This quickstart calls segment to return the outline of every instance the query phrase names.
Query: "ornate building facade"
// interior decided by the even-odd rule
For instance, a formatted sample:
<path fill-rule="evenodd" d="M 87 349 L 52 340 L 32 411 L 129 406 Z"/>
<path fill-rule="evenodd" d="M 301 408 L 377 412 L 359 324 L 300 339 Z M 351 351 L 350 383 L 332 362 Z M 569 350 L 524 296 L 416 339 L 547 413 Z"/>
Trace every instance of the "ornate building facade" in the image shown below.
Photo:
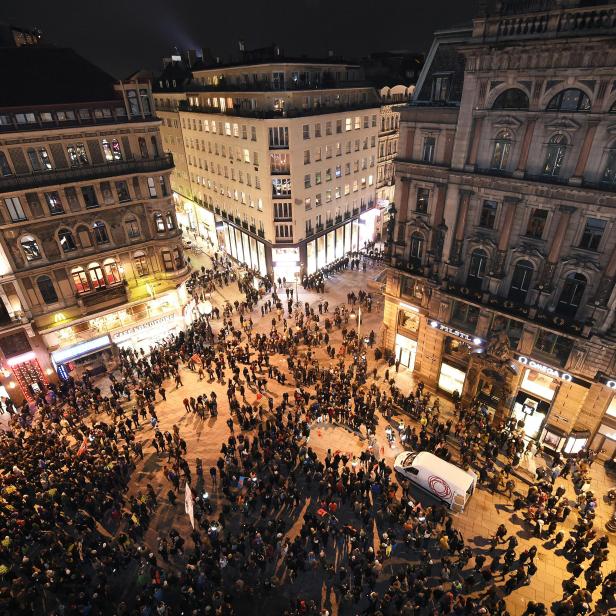
<path fill-rule="evenodd" d="M 469 27 L 437 33 L 410 105 L 402 110 L 395 190 L 396 226 L 388 251 L 393 265 L 386 288 L 386 343 L 401 362 L 427 382 L 447 393 L 460 392 L 466 400 L 478 399 L 500 417 L 512 415 L 525 427 L 526 434 L 555 450 L 573 453 L 588 445 L 607 460 L 616 456 L 616 233 L 616 8 L 613 4 L 583 3 L 572 0 L 546 0 L 531 3 L 512 0 L 492 3 Z"/>
<path fill-rule="evenodd" d="M 82 366 L 102 367 L 114 347 L 129 344 L 146 348 L 152 337 L 164 335 L 180 324 L 182 300 L 177 289 L 187 274 L 169 181 L 173 165 L 173 157 L 164 153 L 149 84 L 136 82 L 117 84 L 111 77 L 68 49 L 26 45 L 0 49 L 2 82 L 12 84 L 0 96 L 0 320 L 1 397 L 9 396 L 15 401 L 32 400 L 44 381 L 77 373 Z"/>

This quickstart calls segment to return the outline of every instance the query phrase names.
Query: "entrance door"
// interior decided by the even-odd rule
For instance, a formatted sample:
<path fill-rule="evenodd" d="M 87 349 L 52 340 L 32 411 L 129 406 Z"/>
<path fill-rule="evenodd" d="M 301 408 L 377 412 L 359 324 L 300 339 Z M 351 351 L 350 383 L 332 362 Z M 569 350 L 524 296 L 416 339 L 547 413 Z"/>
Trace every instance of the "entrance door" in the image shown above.
<path fill-rule="evenodd" d="M 401 364 L 413 372 L 414 368 L 417 350 L 417 342 L 398 333 L 396 337 L 395 354 L 396 360 L 399 360 Z"/>

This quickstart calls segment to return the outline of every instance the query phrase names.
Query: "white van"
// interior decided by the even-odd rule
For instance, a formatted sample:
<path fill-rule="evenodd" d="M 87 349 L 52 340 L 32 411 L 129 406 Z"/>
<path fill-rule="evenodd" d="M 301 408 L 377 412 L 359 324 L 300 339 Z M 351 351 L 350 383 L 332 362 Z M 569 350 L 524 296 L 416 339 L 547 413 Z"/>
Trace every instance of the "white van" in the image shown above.
<path fill-rule="evenodd" d="M 471 471 L 466 471 L 428 452 L 404 452 L 398 455 L 394 462 L 394 470 L 401 475 L 408 479 L 431 495 L 447 503 L 454 512 L 462 512 L 468 500 L 473 493 L 477 482 L 477 475 Z"/>

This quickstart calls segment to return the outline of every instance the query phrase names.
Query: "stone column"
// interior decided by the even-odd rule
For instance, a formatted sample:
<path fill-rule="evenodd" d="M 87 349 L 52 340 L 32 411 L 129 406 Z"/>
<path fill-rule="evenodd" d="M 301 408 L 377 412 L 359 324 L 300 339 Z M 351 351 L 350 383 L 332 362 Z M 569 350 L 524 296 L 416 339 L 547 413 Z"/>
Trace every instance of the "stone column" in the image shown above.
<path fill-rule="evenodd" d="M 510 240 L 511 233 L 515 216 L 516 209 L 520 199 L 516 197 L 506 196 L 503 201 L 503 222 L 498 242 L 497 249 L 493 262 L 491 275 L 499 278 L 503 278 L 505 274 L 504 269 L 504 264 L 506 255 Z"/>
<path fill-rule="evenodd" d="M 458 266 L 462 264 L 462 249 L 463 245 L 466 221 L 468 214 L 471 196 L 474 194 L 473 191 L 464 189 L 460 191 L 460 197 L 457 217 L 456 219 L 454 240 L 450 257 L 450 263 L 453 265 Z"/>
<path fill-rule="evenodd" d="M 447 184 L 443 183 L 436 184 L 437 191 L 437 195 L 433 218 L 432 219 L 432 234 L 431 249 L 434 254 L 434 258 L 435 262 L 440 262 L 442 258 L 442 253 L 444 241 L 444 234 L 446 231 L 446 227 L 444 224 L 444 217 L 445 201 L 447 189 Z"/>
<path fill-rule="evenodd" d="M 414 126 L 406 128 L 408 127 L 400 126 L 399 148 L 399 152 L 401 160 L 413 160 L 413 152 L 416 128 Z"/>
<path fill-rule="evenodd" d="M 531 118 L 527 124 L 521 146 L 519 159 L 517 167 L 514 173 L 514 177 L 523 177 L 526 169 L 529 151 L 533 135 L 536 122 L 536 118 Z"/>
<path fill-rule="evenodd" d="M 395 187 L 394 202 L 398 203 L 398 221 L 406 222 L 407 218 L 408 204 L 410 188 L 410 179 L 403 176 L 401 176 Z"/>
<path fill-rule="evenodd" d="M 598 124 L 598 120 L 591 120 L 588 124 L 584 139 L 573 176 L 570 178 L 569 183 L 575 185 L 581 185 L 592 145 Z"/>
<path fill-rule="evenodd" d="M 554 234 L 546 262 L 541 279 L 544 286 L 544 291 L 547 292 L 552 289 L 552 281 L 554 272 L 559 259 L 565 235 L 570 223 L 571 215 L 575 212 L 576 208 L 572 206 L 559 206 L 560 216 L 556 230 Z"/>
<path fill-rule="evenodd" d="M 476 164 L 479 145 L 481 137 L 483 122 L 483 117 L 478 117 L 474 119 L 473 132 L 471 144 L 467 160 L 467 167 L 474 168 Z"/>

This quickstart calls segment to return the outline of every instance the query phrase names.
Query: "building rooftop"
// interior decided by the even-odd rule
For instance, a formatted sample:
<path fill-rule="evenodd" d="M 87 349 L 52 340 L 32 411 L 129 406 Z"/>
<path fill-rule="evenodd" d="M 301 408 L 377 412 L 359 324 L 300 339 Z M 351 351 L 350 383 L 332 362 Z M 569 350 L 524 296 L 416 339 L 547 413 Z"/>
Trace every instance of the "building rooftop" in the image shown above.
<path fill-rule="evenodd" d="M 101 101 L 109 101 L 119 97 L 114 90 L 115 79 L 110 75 L 70 49 L 39 45 L 31 46 L 0 48 L 0 83 L 6 84 L 0 92 L 0 107 L 28 107 Z"/>

